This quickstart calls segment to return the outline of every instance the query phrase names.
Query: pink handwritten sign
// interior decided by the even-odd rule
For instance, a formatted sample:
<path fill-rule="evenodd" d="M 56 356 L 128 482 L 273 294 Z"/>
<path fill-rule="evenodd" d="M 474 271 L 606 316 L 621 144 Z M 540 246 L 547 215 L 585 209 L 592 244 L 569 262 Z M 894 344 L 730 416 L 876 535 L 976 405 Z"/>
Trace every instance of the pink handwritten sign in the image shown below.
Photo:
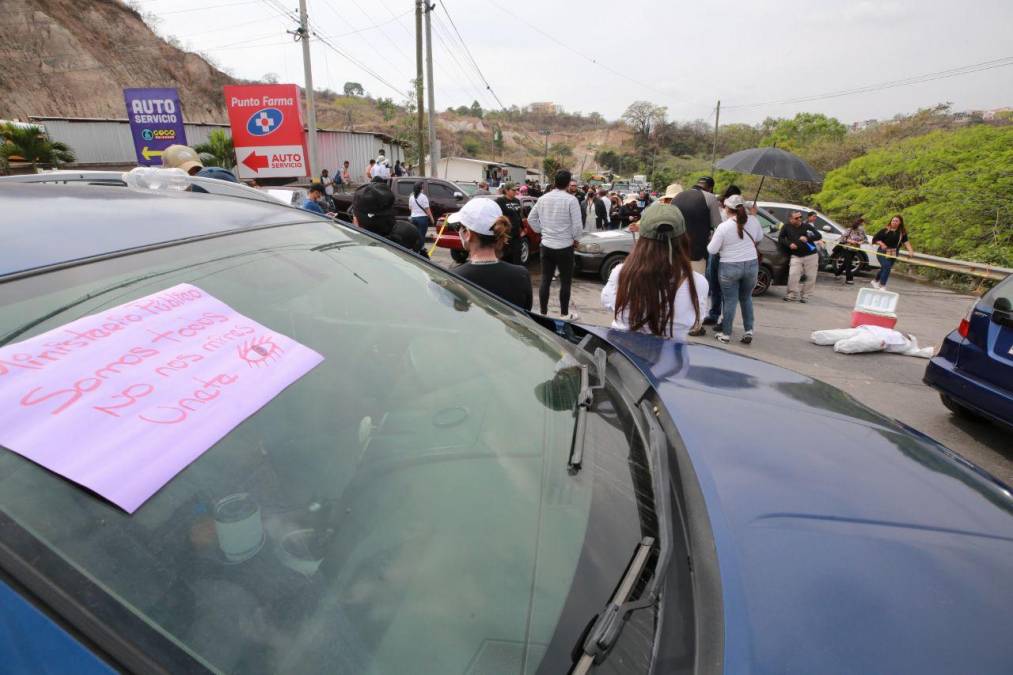
<path fill-rule="evenodd" d="M 322 355 L 242 315 L 195 286 L 182 284 L 80 319 L 27 340 L 0 348 L 0 444 L 63 476 L 90 489 L 130 513 L 231 430 L 323 360 Z"/>

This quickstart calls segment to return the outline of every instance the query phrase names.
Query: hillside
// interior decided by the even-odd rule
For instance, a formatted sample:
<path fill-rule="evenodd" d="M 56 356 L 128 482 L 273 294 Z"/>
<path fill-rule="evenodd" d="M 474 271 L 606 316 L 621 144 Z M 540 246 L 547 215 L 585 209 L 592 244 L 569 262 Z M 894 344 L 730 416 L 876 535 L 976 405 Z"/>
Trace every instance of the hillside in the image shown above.
<path fill-rule="evenodd" d="M 173 86 L 179 89 L 186 119 L 195 122 L 218 122 L 226 120 L 221 87 L 235 81 L 196 54 L 181 51 L 158 37 L 135 11 L 114 0 L 3 0 L 0 28 L 0 117 L 6 119 L 43 115 L 78 117 L 125 117 L 122 89 L 128 87 Z"/>

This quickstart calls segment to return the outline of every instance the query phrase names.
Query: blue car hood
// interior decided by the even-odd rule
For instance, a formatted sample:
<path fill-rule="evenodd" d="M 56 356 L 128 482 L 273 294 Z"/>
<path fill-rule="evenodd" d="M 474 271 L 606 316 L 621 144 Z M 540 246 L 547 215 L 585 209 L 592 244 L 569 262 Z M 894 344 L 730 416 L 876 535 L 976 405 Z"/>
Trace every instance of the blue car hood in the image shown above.
<path fill-rule="evenodd" d="M 724 603 L 724 667 L 729 673 L 898 673 L 1009 672 L 1013 656 L 1013 500 L 1007 487 L 925 436 L 871 410 L 838 389 L 789 370 L 712 347 L 668 341 L 622 331 L 585 327 L 622 350 L 651 380 L 681 436 L 700 483 L 714 537 Z"/>

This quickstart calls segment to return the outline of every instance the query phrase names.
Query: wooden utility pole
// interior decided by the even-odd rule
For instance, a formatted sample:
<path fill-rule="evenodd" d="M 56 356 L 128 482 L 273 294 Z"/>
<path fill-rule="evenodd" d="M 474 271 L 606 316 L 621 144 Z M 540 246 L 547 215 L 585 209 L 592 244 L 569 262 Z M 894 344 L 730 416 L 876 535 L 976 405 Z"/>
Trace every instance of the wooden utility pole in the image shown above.
<path fill-rule="evenodd" d="M 716 151 L 718 134 L 720 111 L 720 100 L 717 101 L 716 111 L 714 133 L 712 149 L 712 175 L 716 168 Z"/>
<path fill-rule="evenodd" d="M 306 0 L 299 0 L 299 12 L 300 26 L 298 32 L 302 47 L 304 71 L 308 130 L 308 150 L 307 167 L 311 182 L 318 180 L 319 172 L 317 145 L 317 128 L 314 91 L 310 55 L 310 34 L 307 15 Z"/>
<path fill-rule="evenodd" d="M 417 144 L 419 156 L 419 176 L 427 176 L 425 154 L 425 134 L 424 130 L 425 118 L 423 91 L 423 54 L 422 31 L 422 15 L 425 0 L 416 0 L 416 72 L 416 79 L 417 131 Z"/>
<path fill-rule="evenodd" d="M 426 57 L 426 64 L 429 107 L 428 126 L 430 161 L 432 176 L 439 177 L 438 167 L 440 158 L 439 143 L 436 134 L 436 119 L 437 113 L 434 96 L 434 86 L 431 25 L 431 13 L 435 7 L 435 3 L 431 5 L 425 0 L 426 4 L 425 13 Z"/>

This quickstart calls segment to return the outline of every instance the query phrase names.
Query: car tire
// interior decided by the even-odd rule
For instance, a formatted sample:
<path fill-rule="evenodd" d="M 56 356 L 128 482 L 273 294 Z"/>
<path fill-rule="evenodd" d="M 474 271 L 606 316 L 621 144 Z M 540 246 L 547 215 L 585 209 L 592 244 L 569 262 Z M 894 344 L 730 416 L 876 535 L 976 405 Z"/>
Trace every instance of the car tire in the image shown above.
<path fill-rule="evenodd" d="M 940 399 L 944 406 L 956 416 L 964 419 L 980 421 L 984 419 L 979 414 L 959 403 L 945 394 L 940 393 Z"/>
<path fill-rule="evenodd" d="M 861 253 L 857 253 L 852 259 L 852 273 L 855 274 L 867 268 L 868 262 L 867 258 Z M 832 265 L 826 271 L 837 273 L 835 272 L 843 263 L 843 253 L 839 251 L 835 251 L 833 255 L 830 259 Z"/>
<path fill-rule="evenodd" d="M 615 267 L 623 263 L 626 257 L 626 254 L 613 254 L 606 258 L 603 262 L 600 269 L 600 276 L 603 283 L 607 283 L 610 276 Z"/>
<path fill-rule="evenodd" d="M 768 266 L 761 264 L 758 269 L 758 273 L 756 285 L 754 287 L 751 294 L 754 298 L 765 294 L 769 289 L 772 284 L 773 278 L 772 270 Z"/>
<path fill-rule="evenodd" d="M 466 262 L 468 258 L 468 251 L 463 249 L 450 249 L 450 254 L 452 259 L 459 264 L 462 264 Z"/>
<path fill-rule="evenodd" d="M 530 242 L 526 237 L 522 237 L 520 247 L 520 264 L 526 267 L 530 259 Z"/>

